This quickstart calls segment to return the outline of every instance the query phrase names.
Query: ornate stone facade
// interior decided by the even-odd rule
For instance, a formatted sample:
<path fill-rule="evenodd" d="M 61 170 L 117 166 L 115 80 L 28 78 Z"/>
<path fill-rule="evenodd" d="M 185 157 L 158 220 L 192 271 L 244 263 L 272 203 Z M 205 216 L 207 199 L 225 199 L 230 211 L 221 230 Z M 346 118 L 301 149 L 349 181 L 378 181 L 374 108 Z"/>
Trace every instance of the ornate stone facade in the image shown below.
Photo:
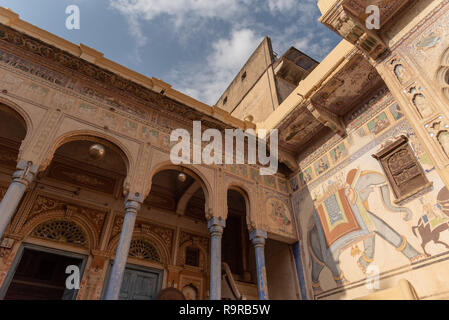
<path fill-rule="evenodd" d="M 126 288 L 131 288 L 135 282 L 153 283 L 155 290 L 174 287 L 190 299 L 208 299 L 214 287 L 212 253 L 216 253 L 218 237 L 235 252 L 236 259 L 229 258 L 228 286 L 233 298 L 257 295 L 237 290 L 257 290 L 256 282 L 264 284 L 258 289 L 280 298 L 324 299 L 355 298 L 370 294 L 364 285 L 373 264 L 379 268 L 382 286 L 390 285 L 384 279 L 409 278 L 419 298 L 443 298 L 447 296 L 449 281 L 428 276 L 445 272 L 449 263 L 448 212 L 449 190 L 449 1 L 378 1 L 383 17 L 380 31 L 368 30 L 363 22 L 365 1 L 356 0 L 319 0 L 323 23 L 349 41 L 341 43 L 320 66 L 309 69 L 297 88 L 263 121 L 253 124 L 250 118 L 238 119 L 218 107 L 207 106 L 172 89 L 168 84 L 127 71 L 85 47 L 50 39 L 33 26 L 10 21 L 13 12 L 0 8 L 0 43 L 0 122 L 10 125 L 9 132 L 0 137 L 0 199 L 4 199 L 8 187 L 20 189 L 18 184 L 28 185 L 5 227 L 0 247 L 0 297 L 4 297 L 14 277 L 14 267 L 28 250 L 78 259 L 84 270 L 77 299 L 103 299 L 117 265 L 123 269 Z M 178 127 L 192 131 L 192 120 L 201 120 L 204 129 L 280 129 L 280 172 L 272 176 L 260 176 L 258 165 L 174 165 L 170 160 L 170 132 Z M 267 252 L 267 264 L 257 267 L 253 244 L 249 243 L 249 233 L 257 236 L 257 246 Z M 86 151 L 93 143 L 103 146 L 107 156 L 99 160 L 92 159 Z M 123 261 L 114 265 L 127 243 L 130 247 Z M 266 278 L 279 280 L 279 274 L 290 275 L 282 281 L 266 284 Z M 270 260 L 281 253 L 286 265 Z M 288 73 L 283 65 L 281 76 Z"/>

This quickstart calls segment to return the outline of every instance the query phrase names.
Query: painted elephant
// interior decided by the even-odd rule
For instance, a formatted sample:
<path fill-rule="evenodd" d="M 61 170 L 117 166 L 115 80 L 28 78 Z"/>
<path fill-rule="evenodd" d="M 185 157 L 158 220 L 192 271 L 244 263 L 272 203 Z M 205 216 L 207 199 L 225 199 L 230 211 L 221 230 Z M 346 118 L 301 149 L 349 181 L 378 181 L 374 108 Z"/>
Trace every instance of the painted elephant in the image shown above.
<path fill-rule="evenodd" d="M 308 234 L 308 246 L 312 259 L 312 285 L 315 293 L 321 292 L 321 287 L 319 281 L 320 274 L 324 267 L 328 267 L 332 273 L 338 286 L 348 282 L 339 266 L 339 258 L 341 250 L 356 242 L 364 240 L 364 250 L 358 260 L 358 265 L 365 274 L 369 264 L 373 262 L 375 250 L 375 238 L 376 234 L 394 247 L 411 261 L 419 260 L 423 255 L 416 250 L 408 243 L 407 239 L 399 234 L 382 219 L 369 210 L 367 199 L 375 187 L 380 187 L 383 204 L 388 211 L 403 213 L 403 219 L 407 221 L 411 219 L 413 213 L 407 208 L 394 206 L 391 202 L 389 188 L 384 175 L 380 173 L 371 171 L 362 171 L 355 169 L 348 173 L 345 187 L 335 188 L 315 203 L 314 213 Z"/>

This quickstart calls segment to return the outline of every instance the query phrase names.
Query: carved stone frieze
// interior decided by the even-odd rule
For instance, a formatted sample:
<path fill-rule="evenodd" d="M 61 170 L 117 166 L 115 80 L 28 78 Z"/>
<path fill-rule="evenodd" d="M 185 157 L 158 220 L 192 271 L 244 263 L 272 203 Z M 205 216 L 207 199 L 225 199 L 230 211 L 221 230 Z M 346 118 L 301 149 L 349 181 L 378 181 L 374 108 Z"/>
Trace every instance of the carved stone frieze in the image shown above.
<path fill-rule="evenodd" d="M 24 72 L 32 74 L 63 88 L 71 90 L 82 95 L 107 104 L 110 108 L 119 110 L 147 121 L 150 117 L 146 109 L 150 106 L 158 113 L 165 113 L 181 122 L 196 120 L 202 120 L 203 125 L 224 129 L 230 126 L 212 116 L 202 113 L 190 107 L 123 77 L 113 73 L 87 61 L 18 31 L 14 30 L 6 25 L 0 24 L 0 45 L 9 48 L 8 52 L 0 47 L 0 62 L 7 64 Z M 18 48 L 28 59 L 13 54 Z M 68 77 L 66 69 L 70 69 L 75 77 Z M 39 63 L 33 62 L 39 57 Z"/>
<path fill-rule="evenodd" d="M 101 234 L 104 224 L 105 219 L 107 212 L 74 204 L 69 203 L 62 200 L 57 199 L 42 195 L 38 195 L 34 201 L 34 203 L 26 218 L 25 222 L 22 226 L 22 230 L 25 226 L 26 228 L 27 223 L 34 219 L 38 216 L 53 212 L 58 210 L 62 210 L 66 213 L 64 215 L 66 219 L 70 219 L 71 216 L 78 215 L 82 216 L 85 220 L 89 222 L 94 230 L 98 236 Z"/>

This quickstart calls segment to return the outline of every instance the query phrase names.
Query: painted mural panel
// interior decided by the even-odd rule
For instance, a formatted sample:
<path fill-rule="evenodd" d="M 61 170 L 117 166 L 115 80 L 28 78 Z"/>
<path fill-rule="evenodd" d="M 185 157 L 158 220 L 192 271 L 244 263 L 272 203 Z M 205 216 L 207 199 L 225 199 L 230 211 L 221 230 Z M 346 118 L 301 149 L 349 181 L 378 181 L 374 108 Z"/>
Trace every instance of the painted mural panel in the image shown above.
<path fill-rule="evenodd" d="M 399 48 L 404 54 L 410 57 L 420 70 L 420 72 L 426 73 L 430 78 L 434 78 L 436 72 L 439 67 L 441 60 L 441 56 L 443 52 L 449 45 L 449 13 L 447 4 L 442 1 L 441 4 L 429 13 L 429 18 L 422 24 L 418 30 L 414 30 L 403 44 Z"/>
<path fill-rule="evenodd" d="M 359 127 L 353 127 L 343 144 L 345 153 L 339 143 L 330 149 L 329 154 L 333 165 L 322 171 L 312 180 L 293 194 L 292 203 L 297 218 L 304 247 L 305 266 L 310 296 L 319 299 L 350 299 L 369 294 L 370 290 L 366 285 L 366 280 L 371 274 L 372 270 L 379 270 L 381 289 L 391 286 L 392 271 L 396 270 L 395 276 L 408 279 L 421 296 L 437 294 L 443 286 L 435 279 L 419 280 L 418 271 L 411 270 L 410 265 L 417 269 L 428 268 L 428 272 L 437 266 L 436 256 L 449 259 L 449 192 L 444 185 L 413 131 L 397 105 L 392 101 Z M 400 203 L 396 203 L 396 199 L 380 164 L 372 155 L 377 153 L 388 143 L 397 139 L 402 135 L 406 136 L 429 181 L 433 183 L 432 187 L 413 195 Z M 343 151 L 337 160 L 335 149 Z"/>
<path fill-rule="evenodd" d="M 288 207 L 288 199 L 282 200 L 278 198 L 271 198 L 267 200 L 266 214 L 267 220 L 267 231 L 289 238 L 296 238 L 295 232 L 296 233 L 294 225 L 292 218 L 291 212 Z"/>

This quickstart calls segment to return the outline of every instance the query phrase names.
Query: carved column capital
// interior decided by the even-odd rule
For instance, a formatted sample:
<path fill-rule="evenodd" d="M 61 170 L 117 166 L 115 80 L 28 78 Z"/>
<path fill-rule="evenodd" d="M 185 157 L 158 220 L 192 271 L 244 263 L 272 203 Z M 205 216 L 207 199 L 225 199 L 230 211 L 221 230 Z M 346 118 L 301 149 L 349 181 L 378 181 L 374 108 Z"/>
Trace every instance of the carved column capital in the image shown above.
<path fill-rule="evenodd" d="M 137 215 L 137 214 L 141 207 L 141 202 L 140 202 L 133 200 L 128 200 L 125 202 L 125 206 L 126 214 L 130 214 L 138 216 Z"/>
<path fill-rule="evenodd" d="M 34 179 L 38 170 L 38 167 L 34 166 L 32 161 L 28 161 L 20 160 L 17 165 L 18 170 L 13 173 L 13 181 L 22 184 L 27 188 L 31 183 Z"/>
<path fill-rule="evenodd" d="M 212 217 L 208 222 L 208 228 L 212 237 L 221 237 L 223 233 L 223 231 L 226 225 L 226 221 L 220 217 Z"/>
<path fill-rule="evenodd" d="M 249 237 L 255 247 L 264 247 L 267 237 L 267 232 L 263 230 L 257 229 L 256 229 L 250 233 Z"/>

